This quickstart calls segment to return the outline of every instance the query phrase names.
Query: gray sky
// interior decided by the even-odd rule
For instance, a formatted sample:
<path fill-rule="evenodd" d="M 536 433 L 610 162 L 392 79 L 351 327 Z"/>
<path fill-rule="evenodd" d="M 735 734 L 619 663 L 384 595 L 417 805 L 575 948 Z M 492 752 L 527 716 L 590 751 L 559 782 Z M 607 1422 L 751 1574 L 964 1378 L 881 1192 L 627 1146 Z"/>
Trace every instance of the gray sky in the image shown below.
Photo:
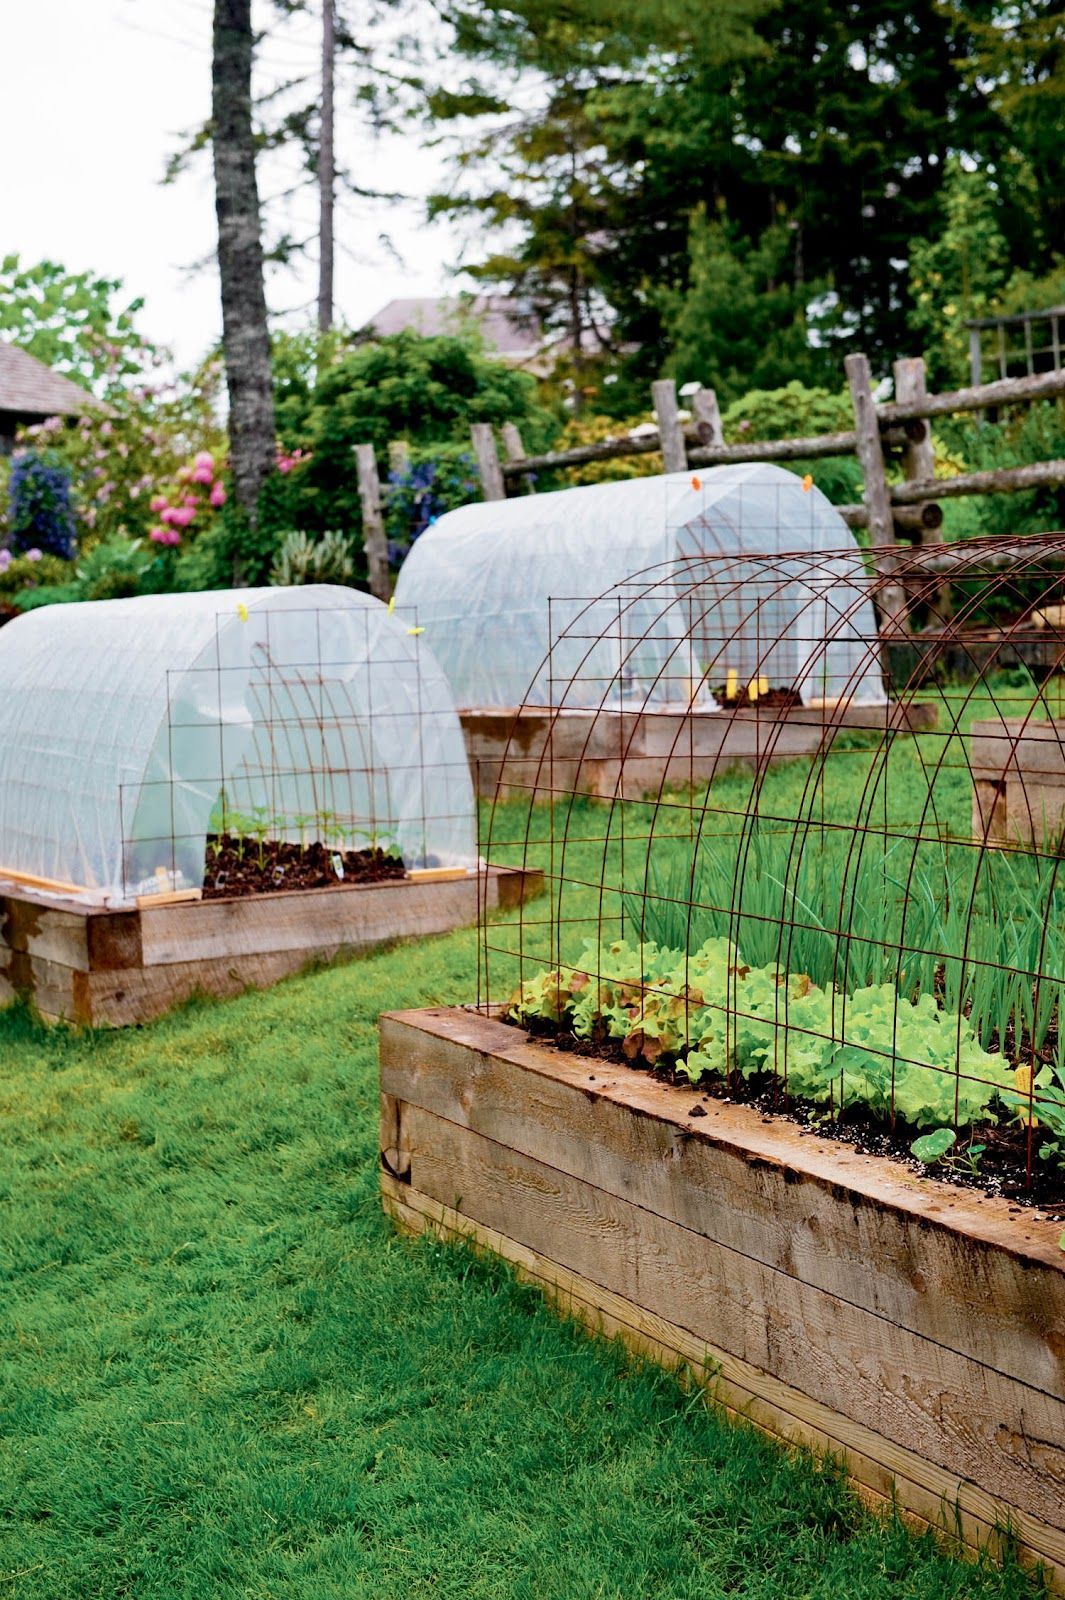
<path fill-rule="evenodd" d="M 148 335 L 172 346 L 182 364 L 192 362 L 220 333 L 217 281 L 212 266 L 190 275 L 188 268 L 214 248 L 214 217 L 208 157 L 170 188 L 160 186 L 165 163 L 184 131 L 206 119 L 210 97 L 211 0 L 6 0 L 0 53 L 0 147 L 3 151 L 1 255 L 14 251 L 29 263 L 46 257 L 122 280 L 147 302 L 140 322 Z M 416 198 L 399 207 L 344 200 L 337 219 L 336 303 L 339 316 L 357 327 L 394 296 L 438 293 L 455 287 L 446 270 L 459 254 L 458 237 L 445 226 L 426 227 L 418 201 L 441 180 L 439 160 L 412 137 L 377 140 L 358 131 L 354 115 L 338 105 L 340 154 L 375 186 L 396 188 Z M 314 26 L 264 44 L 262 82 L 316 70 Z M 271 310 L 309 309 L 315 295 L 315 265 L 309 262 L 268 281 Z M 284 221 L 296 233 L 313 232 L 314 200 L 310 194 L 290 204 Z M 276 165 L 259 176 L 264 195 L 285 188 L 289 174 Z M 404 259 L 401 266 L 379 241 L 386 228 Z"/>

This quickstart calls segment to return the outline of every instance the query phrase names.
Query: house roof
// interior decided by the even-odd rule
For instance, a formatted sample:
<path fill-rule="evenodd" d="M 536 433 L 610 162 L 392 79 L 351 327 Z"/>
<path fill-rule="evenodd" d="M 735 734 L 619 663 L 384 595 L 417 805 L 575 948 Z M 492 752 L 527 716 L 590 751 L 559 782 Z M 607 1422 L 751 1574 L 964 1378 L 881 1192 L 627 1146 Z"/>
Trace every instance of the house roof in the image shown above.
<path fill-rule="evenodd" d="M 34 357 L 16 346 L 0 341 L 0 411 L 25 416 L 79 415 L 87 411 L 99 409 L 101 404 L 95 397 L 67 378 L 53 371 Z"/>
<path fill-rule="evenodd" d="M 451 332 L 466 318 L 478 323 L 487 344 L 506 360 L 515 361 L 532 357 L 543 348 L 544 332 L 535 318 L 521 315 L 517 301 L 503 296 L 477 296 L 469 299 L 424 297 L 397 298 L 387 303 L 366 325 L 368 331 L 382 337 L 410 329 L 427 336 Z"/>

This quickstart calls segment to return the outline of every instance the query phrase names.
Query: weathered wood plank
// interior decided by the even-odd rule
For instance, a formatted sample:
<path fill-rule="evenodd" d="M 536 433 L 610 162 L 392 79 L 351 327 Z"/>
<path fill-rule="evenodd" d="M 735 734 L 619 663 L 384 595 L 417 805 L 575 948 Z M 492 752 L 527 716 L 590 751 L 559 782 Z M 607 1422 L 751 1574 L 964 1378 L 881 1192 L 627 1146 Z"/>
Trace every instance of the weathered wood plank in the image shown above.
<path fill-rule="evenodd" d="M 853 353 L 845 358 L 845 366 L 855 418 L 856 450 L 863 477 L 863 499 L 868 515 L 868 525 L 872 546 L 880 553 L 890 551 L 894 545 L 894 530 L 889 489 L 887 485 L 877 411 L 873 396 L 869 363 L 865 354 Z M 905 632 L 908 628 L 908 616 L 904 591 L 898 583 L 887 577 L 879 590 L 877 598 L 882 612 L 882 624 L 888 632 Z"/>
<path fill-rule="evenodd" d="M 490 424 L 478 422 L 471 424 L 470 435 L 481 483 L 483 499 L 487 501 L 503 500 L 506 496 L 503 474 L 492 429 Z"/>
<path fill-rule="evenodd" d="M 71 967 L 87 970 L 89 966 L 89 951 L 85 918 L 75 912 L 50 906 L 41 899 L 31 900 L 15 894 L 0 898 L 0 938 L 13 954 L 58 961 Z"/>
<path fill-rule="evenodd" d="M 692 1337 L 687 1331 L 569 1270 L 552 1259 L 429 1198 L 383 1172 L 381 1182 L 384 1207 L 404 1231 L 467 1240 L 504 1258 L 522 1279 L 538 1286 L 563 1314 L 573 1316 L 594 1332 L 619 1338 L 638 1355 L 684 1371 L 705 1387 L 711 1402 L 785 1443 L 839 1455 L 857 1490 L 875 1503 L 896 1504 L 904 1514 L 944 1532 L 950 1544 L 959 1537 L 969 1550 L 1000 1549 L 999 1529 L 1011 1524 L 1026 1557 L 1044 1561 L 1059 1589 L 1065 1589 L 1065 1535 L 1026 1513 L 1002 1504 L 977 1486 L 934 1466 L 919 1456 L 716 1347 Z"/>
<path fill-rule="evenodd" d="M 378 599 L 388 600 L 391 586 L 386 533 L 381 502 L 380 483 L 373 444 L 367 443 L 355 446 L 356 466 L 362 516 L 364 548 L 366 552 L 370 593 Z"/>
<path fill-rule="evenodd" d="M 815 1288 L 556 1169 L 411 1105 L 406 1113 L 412 1188 L 494 1229 L 507 1232 L 561 1264 L 792 1385 L 871 1430 L 882 1432 L 938 1465 L 1065 1531 L 1065 1404 L 936 1344 Z"/>
<path fill-rule="evenodd" d="M 1026 378 L 1008 378 L 981 385 L 881 405 L 878 410 L 881 427 L 886 427 L 913 419 L 922 419 L 1009 404 L 1027 403 L 1044 398 L 1054 398 L 1065 394 L 1065 371 L 1057 371 Z"/>
<path fill-rule="evenodd" d="M 661 379 L 652 383 L 652 397 L 661 445 L 664 473 L 685 472 L 688 462 L 684 432 L 680 422 L 675 380 L 671 379 Z"/>
<path fill-rule="evenodd" d="M 305 961 L 328 949 L 361 949 L 391 938 L 424 936 L 476 921 L 478 905 L 477 875 L 472 873 L 461 879 L 417 883 L 404 880 L 300 892 L 290 891 L 141 910 L 141 933 L 144 966 L 203 960 L 215 960 L 287 951 L 304 952 Z M 491 910 L 498 903 L 499 871 L 491 868 L 481 889 L 481 900 Z"/>
<path fill-rule="evenodd" d="M 1065 1400 L 1065 1272 L 1019 1261 L 999 1248 L 916 1223 L 912 1213 L 857 1196 L 841 1208 L 838 1185 L 787 1170 L 786 1159 L 796 1141 L 785 1139 L 775 1162 L 729 1142 L 728 1128 L 759 1114 L 709 1101 L 695 1131 L 687 1113 L 699 1097 L 645 1081 L 641 1074 L 557 1053 L 558 1067 L 536 1072 L 499 1049 L 465 1049 L 393 1017 L 385 1017 L 381 1029 L 381 1087 L 393 1096 L 555 1167 L 762 1263 L 1057 1397 Z M 906 1172 L 906 1183 L 935 1214 L 960 1192 L 937 1201 L 934 1185 Z M 519 1029 L 504 1029 L 517 1044 L 525 1042 Z M 838 1172 L 842 1181 L 854 1169 L 845 1161 Z"/>
<path fill-rule="evenodd" d="M 709 446 L 721 446 L 725 444 L 720 408 L 715 390 L 707 387 L 701 387 L 692 398 L 692 413 L 697 423 L 703 424 L 708 434 L 706 442 Z"/>
<path fill-rule="evenodd" d="M 1020 491 L 1043 486 L 1055 487 L 1065 483 L 1065 460 L 1058 459 L 1014 467 L 1000 468 L 962 474 L 949 478 L 941 478 L 898 484 L 891 489 L 890 502 L 897 507 L 913 504 L 932 498 L 944 499 Z"/>

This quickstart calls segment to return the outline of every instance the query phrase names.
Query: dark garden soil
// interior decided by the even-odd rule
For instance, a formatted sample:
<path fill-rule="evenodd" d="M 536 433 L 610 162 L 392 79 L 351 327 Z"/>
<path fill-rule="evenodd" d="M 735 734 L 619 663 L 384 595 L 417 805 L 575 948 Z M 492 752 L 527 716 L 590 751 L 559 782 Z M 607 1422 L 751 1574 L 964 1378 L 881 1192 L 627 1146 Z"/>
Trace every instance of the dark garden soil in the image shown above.
<path fill-rule="evenodd" d="M 780 710 L 802 707 L 801 695 L 793 689 L 771 688 L 752 701 L 747 685 L 741 688 L 729 696 L 724 685 L 712 689 L 712 694 L 719 705 L 725 709 L 736 709 L 759 708 Z"/>
<path fill-rule="evenodd" d="M 602 1038 L 583 1039 L 545 1019 L 537 1019 L 523 1027 L 531 1041 L 632 1071 L 646 1072 L 692 1099 L 688 1114 L 695 1119 L 706 1115 L 707 1101 L 749 1105 L 769 1116 L 782 1116 L 802 1126 L 805 1131 L 849 1145 L 863 1153 L 892 1157 L 925 1177 L 960 1184 L 1045 1212 L 1050 1219 L 1065 1222 L 1065 1169 L 1054 1160 L 1040 1160 L 1039 1149 L 1047 1136 L 1038 1127 L 1028 1131 L 1004 1114 L 998 1124 L 985 1123 L 960 1134 L 949 1159 L 925 1165 L 910 1154 L 910 1146 L 922 1131 L 899 1122 L 892 1128 L 860 1106 L 849 1107 L 840 1118 L 827 1115 L 824 1108 L 785 1094 L 781 1083 L 767 1074 L 745 1079 L 737 1072 L 725 1080 L 706 1081 L 693 1088 L 686 1076 L 677 1072 L 672 1058 L 665 1057 L 653 1068 L 626 1058 L 619 1041 Z M 966 1169 L 964 1153 L 969 1146 L 986 1146 L 973 1171 Z"/>
<path fill-rule="evenodd" d="M 295 843 L 269 840 L 262 842 L 225 835 L 208 837 L 206 866 L 203 889 L 203 899 L 228 898 L 290 890 L 373 883 L 404 878 L 405 870 L 402 860 L 379 849 L 336 851 L 316 842 L 305 847 Z"/>

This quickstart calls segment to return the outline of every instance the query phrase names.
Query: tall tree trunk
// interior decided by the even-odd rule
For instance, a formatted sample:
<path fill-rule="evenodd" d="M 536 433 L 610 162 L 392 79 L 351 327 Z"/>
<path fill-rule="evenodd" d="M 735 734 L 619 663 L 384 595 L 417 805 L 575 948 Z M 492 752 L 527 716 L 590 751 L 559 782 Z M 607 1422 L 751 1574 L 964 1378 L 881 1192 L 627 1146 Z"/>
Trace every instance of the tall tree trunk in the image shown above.
<path fill-rule="evenodd" d="M 250 0 L 214 0 L 212 87 L 213 154 L 224 347 L 229 403 L 229 429 L 235 500 L 252 525 L 256 523 L 260 489 L 275 464 L 275 427 L 270 348 L 264 285 L 260 208 L 256 177 L 251 90 L 253 47 Z M 239 559 L 234 557 L 234 582 L 240 582 Z"/>
<path fill-rule="evenodd" d="M 317 168 L 320 213 L 319 240 L 318 325 L 322 332 L 329 331 L 333 322 L 334 296 L 334 203 L 335 181 L 334 120 L 335 0 L 322 0 L 321 118 Z"/>

